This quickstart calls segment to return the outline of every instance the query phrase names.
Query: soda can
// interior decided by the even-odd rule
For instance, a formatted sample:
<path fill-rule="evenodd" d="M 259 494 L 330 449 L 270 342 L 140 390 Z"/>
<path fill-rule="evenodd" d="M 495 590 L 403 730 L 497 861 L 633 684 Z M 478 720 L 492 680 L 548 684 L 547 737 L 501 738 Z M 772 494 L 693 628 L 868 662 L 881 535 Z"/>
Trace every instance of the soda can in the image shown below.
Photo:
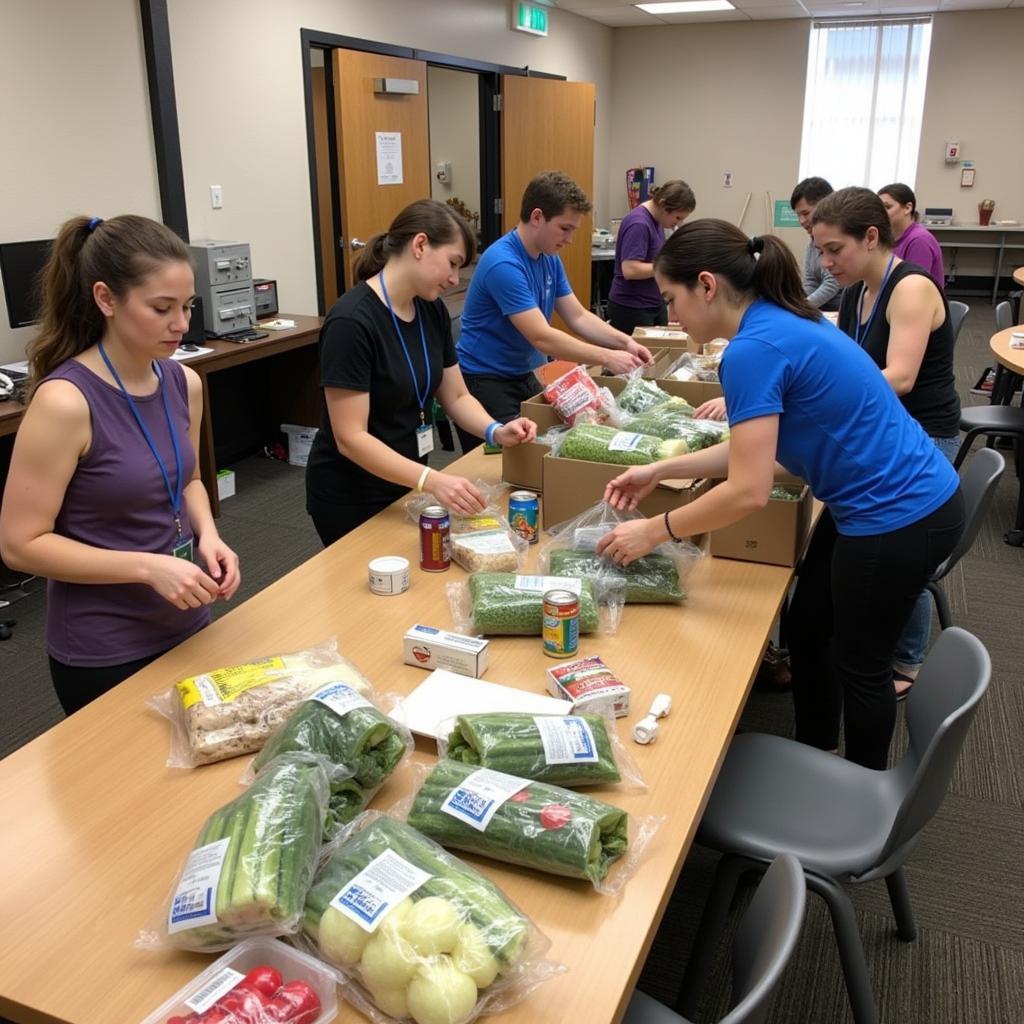
<path fill-rule="evenodd" d="M 542 629 L 544 653 L 552 658 L 563 658 L 574 657 L 578 653 L 580 600 L 571 590 L 550 590 L 543 595 L 543 624 Z"/>
<path fill-rule="evenodd" d="M 521 490 L 512 493 L 509 498 L 508 517 L 511 528 L 521 537 L 531 543 L 537 543 L 539 536 L 539 501 L 537 495 L 533 492 Z"/>
<path fill-rule="evenodd" d="M 441 572 L 450 569 L 450 519 L 448 511 L 440 506 L 429 506 L 422 511 L 419 518 L 421 555 L 419 568 L 428 572 Z"/>

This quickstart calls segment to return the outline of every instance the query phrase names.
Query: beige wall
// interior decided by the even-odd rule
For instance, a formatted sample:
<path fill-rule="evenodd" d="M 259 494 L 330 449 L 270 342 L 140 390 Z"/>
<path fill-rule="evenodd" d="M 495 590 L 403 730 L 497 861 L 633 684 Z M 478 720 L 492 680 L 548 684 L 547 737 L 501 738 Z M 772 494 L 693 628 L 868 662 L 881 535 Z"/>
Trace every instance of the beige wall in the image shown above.
<path fill-rule="evenodd" d="M 159 217 L 160 209 L 137 0 L 105 0 L 101 3 L 83 3 L 79 0 L 48 0 L 44 3 L 5 2 L 0 29 L 0 137 L 4 151 L 0 163 L 0 242 L 53 237 L 63 220 L 80 213 L 109 216 L 126 211 Z M 8 326 L 7 311 L 0 292 L 0 363 L 21 360 L 32 328 L 13 330 Z"/>
<path fill-rule="evenodd" d="M 599 102 L 595 167 L 608 167 L 608 115 L 601 102 L 609 93 L 613 30 L 553 8 L 546 40 L 509 31 L 509 4 L 503 0 L 447 0 L 443 3 L 403 0 L 369 4 L 346 0 L 170 0 L 169 9 L 190 229 L 193 236 L 251 241 L 255 273 L 278 280 L 281 310 L 302 313 L 317 309 L 299 33 L 301 27 L 565 75 L 569 79 L 597 82 Z M 214 212 L 209 203 L 209 184 L 220 184 L 224 191 L 224 209 Z M 604 173 L 599 173 L 596 192 L 602 198 L 608 191 Z"/>
<path fill-rule="evenodd" d="M 480 153 L 478 77 L 474 74 L 429 66 L 427 73 L 432 198 L 442 202 L 457 196 L 472 212 L 480 213 Z M 451 178 L 448 184 L 437 181 L 436 164 L 443 161 L 451 163 Z"/>

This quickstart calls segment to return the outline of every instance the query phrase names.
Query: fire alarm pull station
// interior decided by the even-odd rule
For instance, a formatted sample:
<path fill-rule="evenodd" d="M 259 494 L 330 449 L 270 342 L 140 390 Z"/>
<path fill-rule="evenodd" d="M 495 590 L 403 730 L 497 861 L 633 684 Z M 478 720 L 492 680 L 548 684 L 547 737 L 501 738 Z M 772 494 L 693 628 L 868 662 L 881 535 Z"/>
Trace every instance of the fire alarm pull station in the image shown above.
<path fill-rule="evenodd" d="M 945 143 L 945 161 L 952 163 L 960 161 L 960 144 L 959 140 L 950 140 Z"/>

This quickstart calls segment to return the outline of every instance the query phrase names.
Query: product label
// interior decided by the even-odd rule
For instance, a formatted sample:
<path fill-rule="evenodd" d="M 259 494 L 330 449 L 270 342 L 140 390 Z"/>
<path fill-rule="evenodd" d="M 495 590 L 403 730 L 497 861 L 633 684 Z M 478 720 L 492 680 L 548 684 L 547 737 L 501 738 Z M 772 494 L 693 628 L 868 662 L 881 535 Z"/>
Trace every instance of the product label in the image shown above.
<path fill-rule="evenodd" d="M 608 443 L 608 451 L 631 451 L 637 449 L 643 435 L 636 433 L 618 431 Z"/>
<path fill-rule="evenodd" d="M 220 971 L 194 995 L 185 1001 L 185 1005 L 196 1014 L 203 1014 L 208 1010 L 221 998 L 237 986 L 244 978 L 245 974 L 228 967 Z"/>
<path fill-rule="evenodd" d="M 550 676 L 573 701 L 603 690 L 627 689 L 599 657 L 595 656 L 552 668 L 548 670 Z"/>
<path fill-rule="evenodd" d="M 168 934 L 174 933 L 216 922 L 216 895 L 219 881 L 230 838 L 225 838 L 193 850 L 189 856 L 183 873 L 172 899 L 168 920 Z"/>
<path fill-rule="evenodd" d="M 494 554 L 515 553 L 515 548 L 507 532 L 497 532 L 460 535 L 454 539 L 453 544 L 479 554 Z"/>
<path fill-rule="evenodd" d="M 557 407 L 560 413 L 568 420 L 582 410 L 594 404 L 595 394 L 594 388 L 581 383 L 575 383 L 560 393 L 557 398 Z"/>
<path fill-rule="evenodd" d="M 330 904 L 359 925 L 368 932 L 374 932 L 389 911 L 421 886 L 432 876 L 409 862 L 391 850 L 387 850 L 375 858 L 342 889 L 335 895 Z"/>
<path fill-rule="evenodd" d="M 599 760 L 593 733 L 589 725 L 583 718 L 576 716 L 555 717 L 543 716 L 534 716 L 534 722 L 540 734 L 544 750 L 546 764 L 595 763 Z"/>
<path fill-rule="evenodd" d="M 579 596 L 582 590 L 582 580 L 578 578 L 554 576 L 530 575 L 516 575 L 514 587 L 518 590 L 544 593 L 551 590 L 560 589 L 568 590 Z"/>
<path fill-rule="evenodd" d="M 350 711 L 360 707 L 373 707 L 372 703 L 351 687 L 346 684 L 338 682 L 322 687 L 305 700 L 316 700 L 327 706 L 340 717 L 344 717 Z"/>
<path fill-rule="evenodd" d="M 442 811 L 482 832 L 486 830 L 489 823 L 502 804 L 529 784 L 528 780 L 488 769 L 480 769 L 467 777 L 460 786 L 452 790 L 441 806 Z"/>
<path fill-rule="evenodd" d="M 286 668 L 283 657 L 271 657 L 254 662 L 222 669 L 180 681 L 176 685 L 184 710 L 201 701 L 206 707 L 232 702 L 245 692 L 275 679 L 275 675 Z"/>
<path fill-rule="evenodd" d="M 456 517 L 451 524 L 454 533 L 489 531 L 501 529 L 501 522 L 494 516 L 484 516 Z"/>

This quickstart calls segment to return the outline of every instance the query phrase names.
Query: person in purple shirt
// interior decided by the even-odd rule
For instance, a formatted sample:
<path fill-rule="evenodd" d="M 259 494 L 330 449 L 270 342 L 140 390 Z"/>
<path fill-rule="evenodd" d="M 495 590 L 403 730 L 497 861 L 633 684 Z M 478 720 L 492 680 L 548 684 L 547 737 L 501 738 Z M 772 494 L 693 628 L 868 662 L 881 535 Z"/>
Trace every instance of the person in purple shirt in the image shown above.
<path fill-rule="evenodd" d="M 636 326 L 663 326 L 668 323 L 666 307 L 654 278 L 653 263 L 665 240 L 665 231 L 677 228 L 695 208 L 694 193 L 683 180 L 670 180 L 652 190 L 650 198 L 633 209 L 622 219 L 616 239 L 614 274 L 609 294 L 608 318 L 613 327 L 631 336 Z"/>
<path fill-rule="evenodd" d="M 220 539 L 197 467 L 196 453 L 202 416 L 202 384 L 196 373 L 171 359 L 189 325 L 195 281 L 187 245 L 167 227 L 147 218 L 129 215 L 107 220 L 78 216 L 62 226 L 42 275 L 41 330 L 28 346 L 33 390 L 16 438 L 0 518 L 0 555 L 10 568 L 47 578 L 47 643 L 55 691 L 68 716 L 207 624 L 211 601 L 233 596 L 240 581 L 237 555 Z"/>
<path fill-rule="evenodd" d="M 926 271 L 940 290 L 944 291 L 945 279 L 941 249 L 933 234 L 919 223 L 914 192 L 906 184 L 894 183 L 884 187 L 877 192 L 887 212 L 895 241 L 893 251 L 897 258 L 917 265 Z"/>

